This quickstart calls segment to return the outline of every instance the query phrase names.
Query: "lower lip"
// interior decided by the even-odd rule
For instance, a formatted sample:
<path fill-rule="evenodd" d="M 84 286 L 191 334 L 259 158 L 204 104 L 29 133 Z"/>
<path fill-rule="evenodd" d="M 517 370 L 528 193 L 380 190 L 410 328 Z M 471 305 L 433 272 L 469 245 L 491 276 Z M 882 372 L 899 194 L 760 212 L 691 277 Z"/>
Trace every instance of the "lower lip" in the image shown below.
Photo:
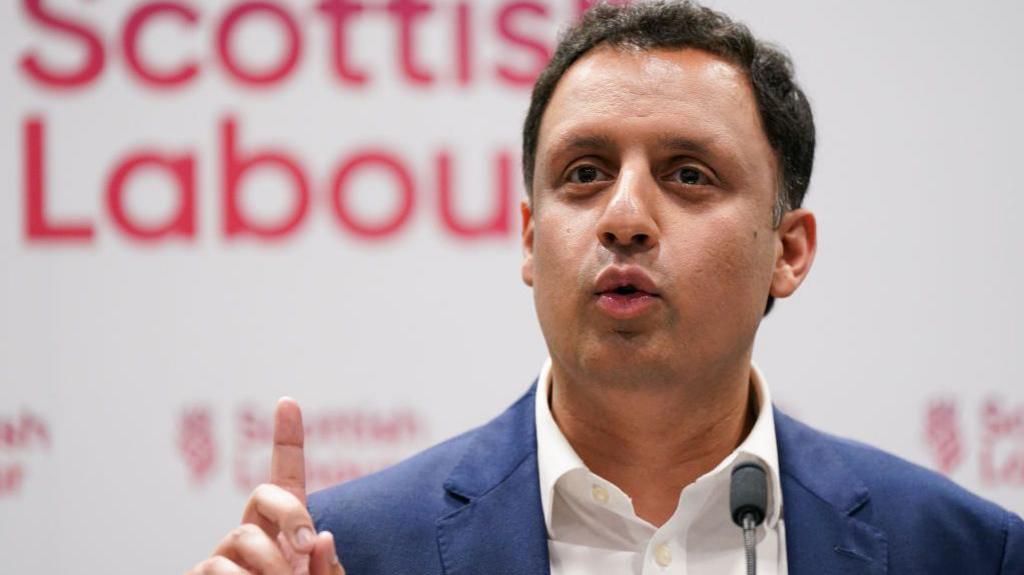
<path fill-rule="evenodd" d="M 614 318 L 623 320 L 638 317 L 651 310 L 657 304 L 658 296 L 641 292 L 635 292 L 631 294 L 620 294 L 612 292 L 599 294 L 597 300 L 597 306 L 608 315 Z"/>

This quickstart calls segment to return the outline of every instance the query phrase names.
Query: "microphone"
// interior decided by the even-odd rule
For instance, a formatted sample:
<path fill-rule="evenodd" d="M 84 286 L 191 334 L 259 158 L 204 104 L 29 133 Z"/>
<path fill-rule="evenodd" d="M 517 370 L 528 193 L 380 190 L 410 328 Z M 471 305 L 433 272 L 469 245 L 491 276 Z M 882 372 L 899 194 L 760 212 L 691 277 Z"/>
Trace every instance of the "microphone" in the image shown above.
<path fill-rule="evenodd" d="M 736 466 L 732 471 L 730 493 L 730 510 L 732 519 L 735 524 L 743 529 L 743 535 L 746 555 L 747 575 L 756 575 L 756 569 L 755 528 L 765 520 L 767 504 L 767 478 L 765 468 L 758 463 L 748 462 Z"/>

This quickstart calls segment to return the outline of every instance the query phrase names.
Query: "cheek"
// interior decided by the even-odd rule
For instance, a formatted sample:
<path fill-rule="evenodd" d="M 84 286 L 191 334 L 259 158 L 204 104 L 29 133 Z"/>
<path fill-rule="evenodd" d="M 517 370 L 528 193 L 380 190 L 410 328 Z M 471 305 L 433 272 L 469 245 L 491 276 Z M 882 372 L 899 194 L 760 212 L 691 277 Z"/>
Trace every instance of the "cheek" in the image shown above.
<path fill-rule="evenodd" d="M 683 224 L 688 229 L 679 231 L 680 240 L 662 247 L 667 250 L 673 250 L 675 254 L 665 259 L 677 262 L 673 272 L 681 286 L 679 291 L 690 301 L 693 310 L 699 313 L 707 312 L 716 314 L 739 311 L 736 306 L 758 305 L 756 301 L 763 290 L 767 294 L 771 257 L 770 230 L 757 229 L 748 219 L 725 216 L 696 218 Z"/>
<path fill-rule="evenodd" d="M 578 287 L 583 280 L 584 260 L 594 245 L 593 234 L 584 214 L 565 214 L 555 213 L 557 206 L 552 206 L 536 220 L 534 242 L 534 265 L 538 282 L 548 285 L 559 285 L 566 289 Z"/>
<path fill-rule="evenodd" d="M 594 277 L 593 264 L 596 244 L 591 223 L 585 213 L 568 212 L 560 206 L 548 205 L 535 221 L 533 262 L 534 278 L 533 291 L 538 318 L 544 327 L 558 330 L 581 321 L 583 313 L 581 307 L 584 301 L 580 294 L 587 294 Z"/>

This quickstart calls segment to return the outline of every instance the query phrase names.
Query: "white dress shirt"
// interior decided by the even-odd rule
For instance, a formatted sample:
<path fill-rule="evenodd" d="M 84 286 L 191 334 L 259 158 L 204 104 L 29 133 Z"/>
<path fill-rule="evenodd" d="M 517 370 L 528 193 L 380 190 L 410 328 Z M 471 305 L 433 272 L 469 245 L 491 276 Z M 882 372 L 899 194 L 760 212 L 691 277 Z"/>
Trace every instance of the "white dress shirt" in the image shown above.
<path fill-rule="evenodd" d="M 761 463 L 768 473 L 768 516 L 756 532 L 758 573 L 764 575 L 786 575 L 787 567 L 776 439 L 769 391 L 759 371 L 752 365 L 751 382 L 759 401 L 758 417 L 750 433 L 740 445 L 713 469 L 682 490 L 675 512 L 661 527 L 656 527 L 636 514 L 630 497 L 615 485 L 590 471 L 570 445 L 554 420 L 550 409 L 551 363 L 550 357 L 541 370 L 536 397 L 536 424 L 539 480 L 544 517 L 547 529 L 551 575 L 636 574 L 742 575 L 746 573 L 742 530 L 731 521 L 729 510 L 729 492 L 732 467 L 739 463 L 753 460 Z"/>

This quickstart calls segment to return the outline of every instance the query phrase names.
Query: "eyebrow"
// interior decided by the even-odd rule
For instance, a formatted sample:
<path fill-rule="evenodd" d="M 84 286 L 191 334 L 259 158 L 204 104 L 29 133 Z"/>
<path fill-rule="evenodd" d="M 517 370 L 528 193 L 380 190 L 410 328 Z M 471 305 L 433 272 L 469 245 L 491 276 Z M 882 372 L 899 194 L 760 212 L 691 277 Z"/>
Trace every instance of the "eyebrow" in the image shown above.
<path fill-rule="evenodd" d="M 614 141 L 607 136 L 597 134 L 591 135 L 584 135 L 570 134 L 556 141 L 551 148 L 559 153 L 574 150 L 607 150 L 615 147 Z M 657 136 L 658 145 L 662 148 L 674 151 L 694 153 L 701 155 L 711 155 L 715 150 L 713 139 L 697 139 L 685 137 L 670 133 L 663 133 Z"/>
<path fill-rule="evenodd" d="M 609 149 L 615 147 L 610 137 L 599 135 L 577 135 L 573 134 L 562 138 L 555 142 L 553 149 L 559 152 L 574 150 Z"/>
<path fill-rule="evenodd" d="M 693 153 L 704 156 L 715 154 L 714 140 L 709 138 L 700 140 L 682 137 L 668 133 L 659 135 L 658 141 L 660 146 L 673 151 Z"/>

